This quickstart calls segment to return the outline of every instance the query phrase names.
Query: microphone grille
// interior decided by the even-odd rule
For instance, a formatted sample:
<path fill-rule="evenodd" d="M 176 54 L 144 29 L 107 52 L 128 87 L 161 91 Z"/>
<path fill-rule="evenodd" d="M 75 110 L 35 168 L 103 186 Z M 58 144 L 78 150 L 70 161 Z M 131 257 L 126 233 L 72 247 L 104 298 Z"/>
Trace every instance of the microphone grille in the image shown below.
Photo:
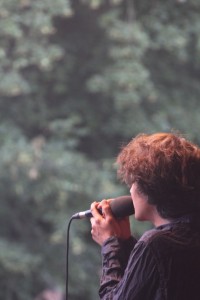
<path fill-rule="evenodd" d="M 124 195 L 126 196 L 121 196 L 113 199 L 112 201 L 111 199 L 110 205 L 113 215 L 118 218 L 132 215 L 133 213 L 134 215 L 134 208 L 132 199 L 130 195 Z"/>

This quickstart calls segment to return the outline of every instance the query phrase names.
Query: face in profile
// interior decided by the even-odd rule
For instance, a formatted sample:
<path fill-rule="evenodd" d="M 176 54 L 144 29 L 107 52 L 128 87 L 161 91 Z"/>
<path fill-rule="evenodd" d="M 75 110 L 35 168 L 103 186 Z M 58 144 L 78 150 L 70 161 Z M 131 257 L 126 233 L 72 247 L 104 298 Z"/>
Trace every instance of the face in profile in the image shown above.
<path fill-rule="evenodd" d="M 155 206 L 148 203 L 148 196 L 139 191 L 137 184 L 138 183 L 133 183 L 131 187 L 130 192 L 132 199 L 135 211 L 135 219 L 141 221 L 153 221 L 153 218 L 156 210 Z"/>

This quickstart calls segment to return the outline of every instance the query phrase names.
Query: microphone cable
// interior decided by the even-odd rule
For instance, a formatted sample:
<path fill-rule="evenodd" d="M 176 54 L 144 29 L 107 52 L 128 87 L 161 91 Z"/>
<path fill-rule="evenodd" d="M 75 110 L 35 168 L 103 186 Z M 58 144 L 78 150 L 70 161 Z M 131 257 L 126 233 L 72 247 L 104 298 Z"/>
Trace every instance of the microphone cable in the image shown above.
<path fill-rule="evenodd" d="M 70 226 L 73 219 L 76 219 L 74 218 L 76 217 L 72 216 L 69 221 L 68 223 L 67 230 L 67 238 L 66 253 L 66 277 L 65 292 L 65 300 L 66 300 L 70 299 L 68 297 L 68 284 L 69 278 L 68 274 L 69 264 L 69 238 Z"/>

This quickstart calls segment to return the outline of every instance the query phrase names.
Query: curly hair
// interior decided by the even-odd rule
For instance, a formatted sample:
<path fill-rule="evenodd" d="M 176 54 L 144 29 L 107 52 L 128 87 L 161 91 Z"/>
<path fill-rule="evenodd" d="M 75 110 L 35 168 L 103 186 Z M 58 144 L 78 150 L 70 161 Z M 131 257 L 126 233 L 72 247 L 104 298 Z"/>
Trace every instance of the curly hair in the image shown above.
<path fill-rule="evenodd" d="M 130 187 L 133 183 L 137 183 L 139 191 L 148 196 L 148 202 L 156 206 L 159 213 L 162 217 L 173 219 L 195 211 L 200 211 L 200 148 L 196 145 L 187 140 L 182 136 L 178 134 L 168 133 L 156 133 L 151 135 L 145 134 L 141 134 L 137 136 L 127 145 L 122 149 L 118 156 L 116 161 L 118 165 L 118 176 Z"/>

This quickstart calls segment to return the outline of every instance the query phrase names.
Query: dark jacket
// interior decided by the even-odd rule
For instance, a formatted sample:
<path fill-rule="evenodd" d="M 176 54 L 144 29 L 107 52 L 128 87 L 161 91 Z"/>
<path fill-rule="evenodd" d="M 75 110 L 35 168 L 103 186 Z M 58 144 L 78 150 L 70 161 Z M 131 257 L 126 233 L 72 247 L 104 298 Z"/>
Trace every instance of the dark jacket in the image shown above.
<path fill-rule="evenodd" d="M 99 289 L 100 299 L 107 300 L 200 300 L 200 216 L 189 215 L 181 218 L 173 222 L 148 231 L 137 242 L 133 237 L 126 241 L 122 241 L 114 237 L 109 238 L 104 244 L 102 248 L 102 258 L 103 262 L 100 291 Z"/>

